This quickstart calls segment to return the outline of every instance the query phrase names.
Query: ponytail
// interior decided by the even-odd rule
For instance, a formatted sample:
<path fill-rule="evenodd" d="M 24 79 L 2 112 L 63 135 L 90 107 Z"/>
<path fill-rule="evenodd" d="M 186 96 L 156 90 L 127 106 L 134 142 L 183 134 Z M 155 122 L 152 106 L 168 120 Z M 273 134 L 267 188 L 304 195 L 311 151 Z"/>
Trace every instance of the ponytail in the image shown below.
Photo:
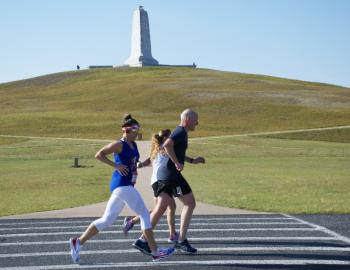
<path fill-rule="evenodd" d="M 169 129 L 164 129 L 166 130 L 162 130 L 157 134 L 153 134 L 152 139 L 151 150 L 150 159 L 153 160 L 159 152 L 164 151 L 162 148 L 162 146 L 167 138 L 169 137 L 171 132 Z"/>

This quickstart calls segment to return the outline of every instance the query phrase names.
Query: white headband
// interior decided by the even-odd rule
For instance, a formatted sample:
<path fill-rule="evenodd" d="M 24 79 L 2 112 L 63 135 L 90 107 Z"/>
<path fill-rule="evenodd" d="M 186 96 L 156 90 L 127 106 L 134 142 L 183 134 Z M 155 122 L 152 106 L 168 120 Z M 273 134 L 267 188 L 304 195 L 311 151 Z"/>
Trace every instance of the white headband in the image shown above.
<path fill-rule="evenodd" d="M 129 130 L 133 131 L 136 131 L 140 129 L 140 126 L 138 125 L 132 125 L 134 126 L 126 127 L 122 127 L 122 130 L 125 131 L 131 131 Z"/>

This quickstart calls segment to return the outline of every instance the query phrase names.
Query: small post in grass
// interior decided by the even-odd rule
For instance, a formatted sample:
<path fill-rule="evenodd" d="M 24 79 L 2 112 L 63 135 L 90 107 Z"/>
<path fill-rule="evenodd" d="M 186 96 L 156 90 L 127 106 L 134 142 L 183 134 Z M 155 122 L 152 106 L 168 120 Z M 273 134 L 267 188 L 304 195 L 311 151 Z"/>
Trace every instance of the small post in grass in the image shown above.
<path fill-rule="evenodd" d="M 79 158 L 77 157 L 74 158 L 74 163 L 73 167 L 77 168 L 80 167 L 79 164 Z"/>

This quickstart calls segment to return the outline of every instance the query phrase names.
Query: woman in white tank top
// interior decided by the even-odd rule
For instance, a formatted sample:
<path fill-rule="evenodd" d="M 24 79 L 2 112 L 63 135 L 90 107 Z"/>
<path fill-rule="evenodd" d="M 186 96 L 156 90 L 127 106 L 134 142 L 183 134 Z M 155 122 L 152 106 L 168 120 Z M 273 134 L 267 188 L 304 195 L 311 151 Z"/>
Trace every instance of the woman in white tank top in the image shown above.
<path fill-rule="evenodd" d="M 157 175 L 159 168 L 167 165 L 169 158 L 162 146 L 166 139 L 170 136 L 171 132 L 168 128 L 160 131 L 152 136 L 152 141 L 151 152 L 150 157 L 143 162 L 139 162 L 138 167 L 139 168 L 152 165 L 153 169 L 151 179 L 151 185 L 154 192 L 154 205 L 158 204 L 157 203 L 158 178 Z M 175 215 L 176 205 L 174 199 L 173 199 L 171 204 L 169 205 L 167 213 L 167 220 L 169 228 L 169 234 L 168 243 L 176 243 L 178 239 L 178 234 L 175 229 Z M 124 222 L 123 230 L 125 234 L 137 223 L 141 221 L 139 216 L 134 217 L 125 217 Z"/>

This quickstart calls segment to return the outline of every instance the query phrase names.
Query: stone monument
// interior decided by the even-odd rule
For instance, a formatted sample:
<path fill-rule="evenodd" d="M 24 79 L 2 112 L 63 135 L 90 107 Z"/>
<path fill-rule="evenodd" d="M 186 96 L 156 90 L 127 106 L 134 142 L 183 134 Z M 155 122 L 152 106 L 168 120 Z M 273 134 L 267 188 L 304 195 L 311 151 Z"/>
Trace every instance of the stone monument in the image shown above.
<path fill-rule="evenodd" d="M 150 32 L 148 16 L 147 12 L 143 8 L 143 6 L 139 6 L 133 13 L 132 29 L 131 48 L 131 54 L 129 58 L 125 62 L 126 65 L 133 67 L 152 66 L 156 66 L 159 64 L 157 60 L 152 57 L 151 48 Z"/>

